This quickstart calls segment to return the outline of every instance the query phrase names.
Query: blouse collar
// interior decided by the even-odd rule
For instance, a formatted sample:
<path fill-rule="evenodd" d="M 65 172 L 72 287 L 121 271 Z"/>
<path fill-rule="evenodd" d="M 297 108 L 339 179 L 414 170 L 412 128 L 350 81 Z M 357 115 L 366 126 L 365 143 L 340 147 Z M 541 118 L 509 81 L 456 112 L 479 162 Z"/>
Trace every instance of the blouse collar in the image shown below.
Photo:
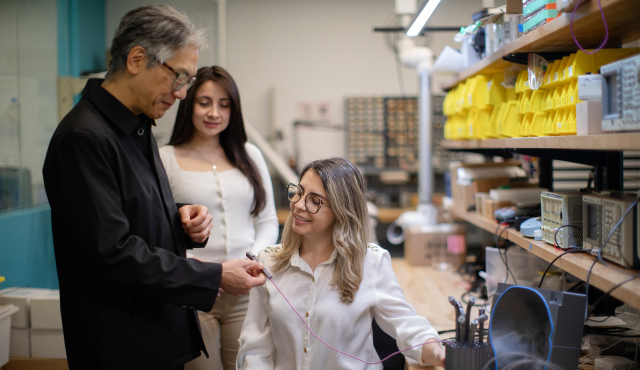
<path fill-rule="evenodd" d="M 294 252 L 290 260 L 290 265 L 297 267 L 303 271 L 313 275 L 313 272 L 307 262 L 303 260 L 300 256 L 299 251 L 299 246 Z M 328 260 L 324 261 L 317 266 L 331 265 L 337 257 L 337 249 L 334 249 Z"/>

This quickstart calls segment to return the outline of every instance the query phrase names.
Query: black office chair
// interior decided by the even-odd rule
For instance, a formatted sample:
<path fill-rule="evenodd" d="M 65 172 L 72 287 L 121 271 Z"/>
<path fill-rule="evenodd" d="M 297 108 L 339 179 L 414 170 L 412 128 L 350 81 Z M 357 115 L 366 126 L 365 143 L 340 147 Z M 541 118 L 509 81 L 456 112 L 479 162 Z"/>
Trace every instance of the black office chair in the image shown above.
<path fill-rule="evenodd" d="M 395 352 L 399 351 L 396 340 L 383 331 L 373 319 L 372 323 L 374 347 L 380 359 L 384 358 Z M 399 354 L 390 358 L 383 362 L 383 370 L 404 370 L 405 358 L 403 354 Z"/>

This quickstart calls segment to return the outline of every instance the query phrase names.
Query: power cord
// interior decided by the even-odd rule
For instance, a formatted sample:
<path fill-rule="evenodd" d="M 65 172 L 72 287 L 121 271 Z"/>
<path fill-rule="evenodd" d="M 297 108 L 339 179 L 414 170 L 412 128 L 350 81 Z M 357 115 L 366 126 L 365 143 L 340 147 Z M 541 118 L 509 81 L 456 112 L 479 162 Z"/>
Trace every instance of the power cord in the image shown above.
<path fill-rule="evenodd" d="M 507 258 L 507 251 L 511 243 L 512 242 L 506 239 L 507 243 L 505 247 L 504 257 L 500 250 L 499 243 L 502 238 L 502 234 L 508 229 L 512 227 L 507 225 L 498 235 L 498 230 L 503 223 L 513 222 L 513 219 L 509 219 L 499 223 L 494 234 L 496 236 L 495 240 L 495 244 L 499 254 L 502 261 L 505 266 L 507 273 L 506 272 L 505 283 L 508 279 L 510 273 L 515 283 L 517 286 L 517 281 L 511 269 L 509 268 Z"/>
<path fill-rule="evenodd" d="M 566 251 L 565 252 L 557 256 L 549 265 L 542 276 L 539 284 L 538 288 L 541 288 L 544 279 L 547 273 L 551 267 L 556 261 L 562 257 L 567 254 L 574 253 L 592 253 L 591 249 L 586 250 L 584 249 L 574 249 Z"/>
<path fill-rule="evenodd" d="M 559 242 L 558 244 L 557 235 L 558 231 L 566 227 L 571 227 L 579 229 L 582 231 L 582 228 L 576 225 L 572 225 L 568 224 L 567 225 L 563 225 L 557 228 L 554 233 L 554 242 L 555 240 L 554 248 L 556 248 L 558 250 L 562 250 L 564 251 L 572 249 L 570 248 L 572 247 L 563 248 Z"/>

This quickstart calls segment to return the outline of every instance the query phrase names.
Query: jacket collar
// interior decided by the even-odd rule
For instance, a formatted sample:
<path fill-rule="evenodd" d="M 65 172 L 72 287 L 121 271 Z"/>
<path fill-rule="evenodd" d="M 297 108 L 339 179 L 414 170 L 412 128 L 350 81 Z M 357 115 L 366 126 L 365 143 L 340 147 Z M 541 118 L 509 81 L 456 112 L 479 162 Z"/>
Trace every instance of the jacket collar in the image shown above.
<path fill-rule="evenodd" d="M 142 123 L 148 123 L 155 126 L 155 121 L 143 114 L 136 115 L 114 96 L 101 86 L 105 79 L 90 78 L 82 92 L 82 97 L 92 103 L 95 107 L 121 130 L 127 135 L 131 133 L 138 124 Z"/>

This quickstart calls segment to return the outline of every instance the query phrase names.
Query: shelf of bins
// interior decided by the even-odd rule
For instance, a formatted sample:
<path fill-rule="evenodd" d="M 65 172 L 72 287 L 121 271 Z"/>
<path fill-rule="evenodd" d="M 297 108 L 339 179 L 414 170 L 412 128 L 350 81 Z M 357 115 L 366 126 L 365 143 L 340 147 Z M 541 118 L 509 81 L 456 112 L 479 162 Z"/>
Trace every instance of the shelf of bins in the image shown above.
<path fill-rule="evenodd" d="M 578 50 L 570 31 L 572 13 L 563 13 L 560 17 L 505 46 L 493 54 L 459 73 L 442 86 L 447 90 L 470 77 L 480 74 L 489 74 L 502 71 L 505 67 L 509 67 L 511 63 L 503 60 L 502 58 L 512 53 L 536 52 L 573 51 Z M 640 28 L 636 22 L 640 17 L 640 7 L 637 0 L 600 0 L 607 22 L 609 33 L 608 47 L 617 47 L 623 44 L 640 39 Z M 587 1 L 578 8 L 574 20 L 574 32 L 579 41 L 584 48 L 597 48 L 604 39 L 604 28 L 597 0 Z"/>
<path fill-rule="evenodd" d="M 513 229 L 508 229 L 501 235 L 506 239 L 545 260 L 550 262 L 563 252 L 556 250 L 548 243 L 527 238 Z M 618 268 L 613 269 L 597 263 L 593 268 L 590 280 L 590 284 L 605 292 L 617 284 L 629 278 L 624 272 L 631 273 L 640 273 L 640 271 Z M 554 265 L 581 279 L 586 280 L 588 271 L 596 257 L 585 254 L 568 254 L 557 260 Z M 483 217 L 475 212 L 466 211 L 454 205 L 450 210 L 453 215 L 492 233 L 501 232 L 505 227 L 498 228 L 498 223 Z M 640 309 L 640 278 L 631 281 L 614 290 L 610 295 Z"/>
<path fill-rule="evenodd" d="M 511 138 L 478 140 L 445 140 L 441 141 L 442 148 L 456 150 L 491 149 L 513 148 L 546 149 L 591 150 L 636 150 L 640 149 L 640 132 L 635 133 L 627 133 L 575 136 L 576 135 L 562 136 L 534 137 Z"/>

